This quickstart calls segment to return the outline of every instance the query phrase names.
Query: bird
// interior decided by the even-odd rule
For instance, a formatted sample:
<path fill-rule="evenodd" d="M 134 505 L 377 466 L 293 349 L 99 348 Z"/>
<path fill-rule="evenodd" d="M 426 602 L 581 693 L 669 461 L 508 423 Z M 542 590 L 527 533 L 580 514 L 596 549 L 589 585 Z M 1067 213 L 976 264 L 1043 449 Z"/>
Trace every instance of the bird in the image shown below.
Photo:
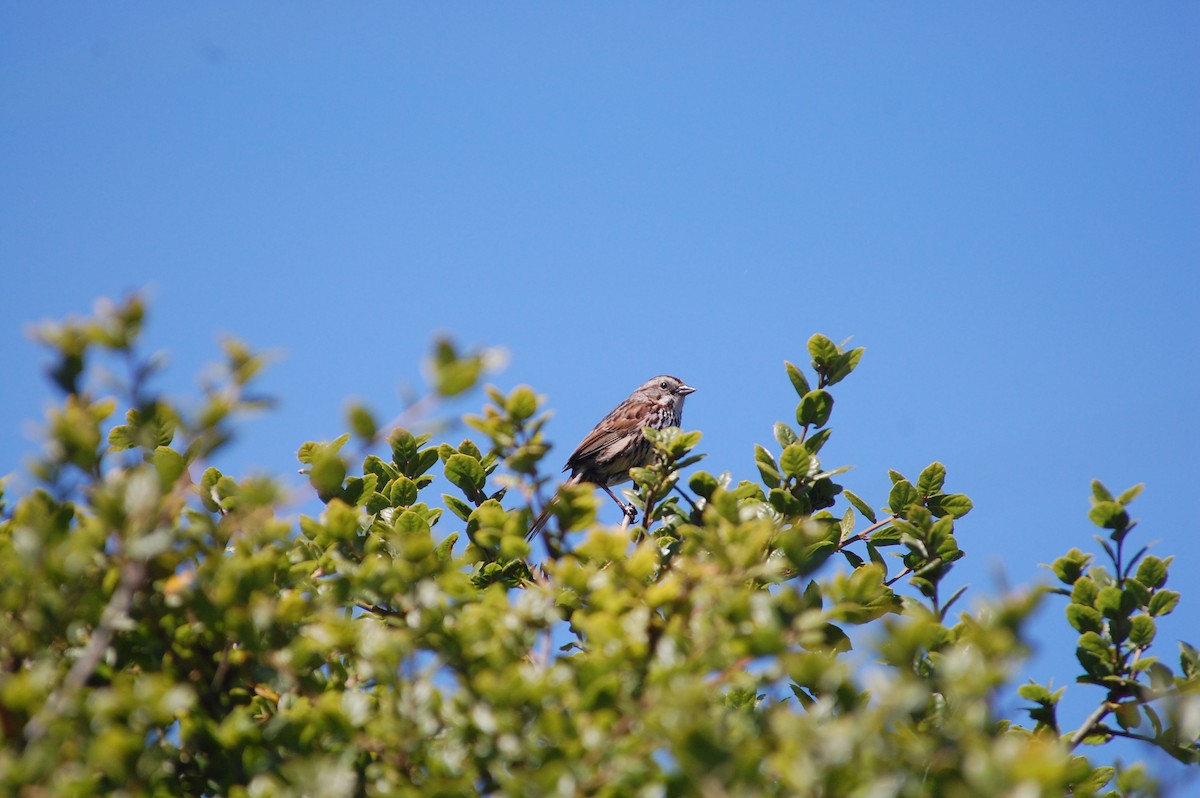
<path fill-rule="evenodd" d="M 586 482 L 600 486 L 631 520 L 637 512 L 632 505 L 626 505 L 610 488 L 631 479 L 630 468 L 648 466 L 653 460 L 653 448 L 643 432 L 644 427 L 659 429 L 680 425 L 685 398 L 696 390 L 677 377 L 660 374 L 646 381 L 599 422 L 570 455 L 563 470 L 572 472 L 564 485 L 574 485 Z M 553 502 L 552 498 L 531 526 L 527 539 L 532 540 L 548 521 Z"/>

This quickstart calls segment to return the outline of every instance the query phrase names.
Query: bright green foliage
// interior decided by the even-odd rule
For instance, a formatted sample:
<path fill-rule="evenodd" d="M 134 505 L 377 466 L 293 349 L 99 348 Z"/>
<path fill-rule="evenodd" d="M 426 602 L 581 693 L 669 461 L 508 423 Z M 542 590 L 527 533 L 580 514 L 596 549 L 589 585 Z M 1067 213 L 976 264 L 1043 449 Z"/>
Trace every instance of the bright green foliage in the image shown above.
<path fill-rule="evenodd" d="M 698 470 L 700 432 L 646 430 L 657 459 L 632 473 L 638 520 L 626 528 L 599 526 L 590 486 L 555 488 L 543 472 L 545 411 L 533 388 L 489 389 L 482 413 L 464 418 L 477 440 L 437 441 L 439 401 L 471 392 L 486 372 L 490 358 L 438 341 L 428 370 L 432 389 L 391 426 L 363 406 L 349 408 L 347 436 L 299 446 L 308 510 L 298 517 L 282 482 L 223 474 L 217 461 L 239 415 L 265 405 L 248 390 L 264 360 L 240 344 L 225 342 L 225 369 L 193 410 L 149 390 L 150 368 L 136 357 L 143 308 L 135 300 L 42 332 L 58 358 L 51 377 L 65 395 L 48 419 L 46 456 L 30 470 L 33 487 L 0 506 L 0 795 L 716 795 L 1063 796 L 1154 794 L 1145 769 L 1096 767 L 1076 746 L 1133 736 L 1195 764 L 1194 706 L 1200 655 L 1184 643 L 1178 673 L 1149 653 L 1158 643 L 1155 619 L 1170 613 L 1181 597 L 1166 587 L 1172 558 L 1126 553 L 1136 488 L 1115 497 L 1097 482 L 1092 513 L 1109 566 L 1075 549 L 1052 565 L 1075 633 L 1084 688 L 1099 690 L 1099 709 L 1069 732 L 1056 716 L 1063 690 L 1011 681 L 1026 652 L 1025 625 L 1046 591 L 1019 592 L 950 617 L 962 590 L 946 581 L 959 558 L 958 527 L 973 505 L 963 493 L 946 493 L 947 468 L 934 462 L 912 480 L 892 471 L 878 508 L 843 489 L 820 457 L 831 436 L 832 387 L 850 375 L 863 356 L 818 335 L 809 341 L 813 380 L 792 363 L 785 370 L 798 395 L 797 428 L 764 420 L 778 448 L 749 446 L 761 482 Z M 132 366 L 128 383 L 112 398 L 94 395 L 89 365 L 113 353 Z M 1032 731 L 1005 723 L 994 708 L 1017 695 L 1029 703 Z M 551 519 L 539 541 L 525 540 L 530 523 L 552 494 Z"/>

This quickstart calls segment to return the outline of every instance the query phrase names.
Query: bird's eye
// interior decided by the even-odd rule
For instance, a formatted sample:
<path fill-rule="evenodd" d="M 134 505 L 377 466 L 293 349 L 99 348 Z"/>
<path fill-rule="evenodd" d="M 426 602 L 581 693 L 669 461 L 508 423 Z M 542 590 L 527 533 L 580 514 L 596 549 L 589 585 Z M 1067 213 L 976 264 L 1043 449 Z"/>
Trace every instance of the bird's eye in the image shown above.
<path fill-rule="evenodd" d="M 668 386 L 668 382 L 664 381 L 660 383 L 660 389 L 665 390 L 667 390 Z"/>

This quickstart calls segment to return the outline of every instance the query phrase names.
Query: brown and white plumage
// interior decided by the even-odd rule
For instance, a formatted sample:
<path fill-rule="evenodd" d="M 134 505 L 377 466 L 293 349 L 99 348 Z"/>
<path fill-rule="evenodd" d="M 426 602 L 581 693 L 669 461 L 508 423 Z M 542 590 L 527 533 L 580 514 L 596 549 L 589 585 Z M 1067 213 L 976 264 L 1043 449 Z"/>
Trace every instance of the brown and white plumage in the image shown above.
<path fill-rule="evenodd" d="M 653 460 L 653 450 L 642 431 L 645 426 L 660 429 L 680 425 L 685 397 L 695 390 L 677 377 L 661 374 L 645 382 L 602 420 L 582 441 L 568 459 L 563 470 L 572 472 L 566 484 L 591 483 L 599 485 L 628 515 L 632 508 L 625 505 L 609 487 L 630 480 L 629 469 L 648 465 Z M 528 538 L 535 536 L 548 520 L 550 509 L 548 504 L 532 525 Z"/>

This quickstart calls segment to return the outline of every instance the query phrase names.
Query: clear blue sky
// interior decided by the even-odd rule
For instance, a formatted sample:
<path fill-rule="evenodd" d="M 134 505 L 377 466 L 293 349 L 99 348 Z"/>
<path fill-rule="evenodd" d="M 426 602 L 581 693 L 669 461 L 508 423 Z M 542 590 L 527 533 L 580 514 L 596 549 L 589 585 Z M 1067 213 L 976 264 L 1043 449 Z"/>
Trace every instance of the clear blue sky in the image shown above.
<path fill-rule="evenodd" d="M 968 557 L 950 579 L 977 596 L 1046 579 L 1039 567 L 1073 546 L 1096 548 L 1085 514 L 1092 477 L 1119 489 L 1144 480 L 1139 538 L 1177 556 L 1173 584 L 1186 590 L 1179 614 L 1160 627 L 1161 655 L 1175 662 L 1177 637 L 1200 644 L 1200 540 L 1193 521 L 1200 470 L 1200 44 L 1200 6 L 1193 4 L 378 4 L 6 4 L 0 5 L 0 410 L 0 473 L 13 472 L 35 447 L 29 429 L 52 395 L 38 376 L 46 358 L 23 334 L 28 322 L 89 311 L 95 297 L 149 287 L 154 298 L 147 341 L 172 355 L 162 387 L 186 392 L 223 331 L 284 354 L 265 382 L 284 404 L 246 429 L 225 470 L 294 471 L 298 444 L 339 434 L 347 397 L 359 397 L 390 418 L 402 384 L 420 384 L 419 364 L 435 331 L 449 331 L 465 344 L 504 345 L 513 355 L 498 384 L 530 383 L 551 399 L 556 464 L 607 410 L 648 376 L 668 371 L 695 385 L 684 426 L 704 431 L 709 469 L 753 476 L 752 443 L 771 444 L 771 423 L 793 417 L 795 398 L 781 362 L 807 363 L 804 341 L 816 330 L 868 348 L 859 372 L 839 387 L 826 463 L 856 465 L 845 484 L 881 506 L 891 467 L 911 476 L 937 458 L 978 508 L 958 526 Z M 1068 684 L 1076 671 L 1071 638 L 1057 602 L 1038 619 L 1039 654 L 1029 673 Z M 1072 686 L 1065 723 L 1078 724 L 1098 697 Z"/>

